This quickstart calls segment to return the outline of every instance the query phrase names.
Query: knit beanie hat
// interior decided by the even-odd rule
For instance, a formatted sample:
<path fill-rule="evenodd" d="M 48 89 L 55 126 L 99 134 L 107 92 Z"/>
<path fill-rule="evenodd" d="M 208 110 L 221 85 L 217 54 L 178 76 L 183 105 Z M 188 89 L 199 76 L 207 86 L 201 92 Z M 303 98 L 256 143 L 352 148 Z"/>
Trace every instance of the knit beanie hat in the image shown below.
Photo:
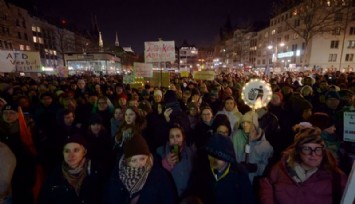
<path fill-rule="evenodd" d="M 328 128 L 334 124 L 334 123 L 329 115 L 325 113 L 321 112 L 316 112 L 309 118 L 309 122 L 314 126 L 320 128 L 322 130 Z"/>
<path fill-rule="evenodd" d="M 158 90 L 154 90 L 154 95 L 153 93 L 154 96 L 158 95 L 162 97 L 163 95 L 162 96 L 162 91 L 157 89 Z"/>
<path fill-rule="evenodd" d="M 86 141 L 83 135 L 77 133 L 75 134 L 71 135 L 73 136 L 68 136 L 67 139 L 66 139 L 64 144 L 63 147 L 67 144 L 70 143 L 76 143 L 81 145 L 87 149 L 87 145 L 88 146 Z"/>
<path fill-rule="evenodd" d="M 124 148 L 124 152 L 125 158 L 129 158 L 136 155 L 149 155 L 150 153 L 149 148 L 145 140 L 142 136 L 138 135 L 135 135 L 125 143 Z"/>
<path fill-rule="evenodd" d="M 300 147 L 304 144 L 309 143 L 315 143 L 323 145 L 325 145 L 324 141 L 321 137 L 321 130 L 317 127 L 308 127 L 310 128 L 305 128 L 301 130 L 295 135 L 294 144 L 296 148 Z"/>
<path fill-rule="evenodd" d="M 258 116 L 256 112 L 250 111 L 249 111 L 243 115 L 241 122 L 249 122 L 253 124 L 254 124 L 255 128 L 258 128 L 259 126 L 258 120 Z"/>
<path fill-rule="evenodd" d="M 232 142 L 229 138 L 217 133 L 210 137 L 205 148 L 205 149 L 209 155 L 223 161 L 232 163 L 236 163 L 235 153 Z"/>

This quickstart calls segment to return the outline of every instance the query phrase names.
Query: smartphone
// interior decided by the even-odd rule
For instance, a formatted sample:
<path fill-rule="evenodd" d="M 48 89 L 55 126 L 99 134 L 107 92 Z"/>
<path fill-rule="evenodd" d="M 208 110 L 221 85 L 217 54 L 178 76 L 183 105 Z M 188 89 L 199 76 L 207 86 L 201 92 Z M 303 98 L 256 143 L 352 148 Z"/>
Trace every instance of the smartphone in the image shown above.
<path fill-rule="evenodd" d="M 171 151 L 170 149 L 171 153 L 172 153 L 177 155 L 178 157 L 179 162 L 180 160 L 180 149 L 179 145 L 176 144 L 176 145 L 171 146 Z"/>

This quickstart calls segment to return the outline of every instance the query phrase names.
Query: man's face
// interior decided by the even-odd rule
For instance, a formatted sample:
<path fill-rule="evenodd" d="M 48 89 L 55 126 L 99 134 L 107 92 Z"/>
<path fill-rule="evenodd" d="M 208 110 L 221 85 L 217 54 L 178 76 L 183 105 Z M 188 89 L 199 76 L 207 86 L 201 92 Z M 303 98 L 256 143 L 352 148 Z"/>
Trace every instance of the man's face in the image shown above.
<path fill-rule="evenodd" d="M 210 166 L 212 169 L 216 169 L 216 170 L 220 171 L 225 168 L 225 167 L 228 163 L 222 160 L 220 160 L 210 155 L 208 155 L 208 159 L 209 159 Z"/>
<path fill-rule="evenodd" d="M 72 125 L 74 121 L 74 117 L 73 113 L 70 113 L 64 116 L 64 124 L 67 126 L 71 126 Z"/>
<path fill-rule="evenodd" d="M 330 98 L 326 100 L 326 103 L 327 107 L 334 110 L 337 109 L 340 103 L 340 102 L 341 101 L 336 98 Z"/>
<path fill-rule="evenodd" d="M 3 113 L 3 118 L 4 122 L 9 123 L 13 123 L 17 121 L 18 119 L 18 113 L 16 111 L 10 110 L 4 110 Z"/>
<path fill-rule="evenodd" d="M 45 107 L 47 107 L 52 104 L 53 99 L 51 98 L 53 97 L 48 96 L 44 96 L 41 100 L 41 101 Z"/>
<path fill-rule="evenodd" d="M 225 103 L 225 107 L 226 111 L 229 111 L 227 112 L 233 111 L 235 105 L 234 100 L 226 100 Z"/>
<path fill-rule="evenodd" d="M 79 88 L 79 89 L 83 89 L 84 88 L 86 84 L 84 80 L 79 80 L 77 83 L 77 84 Z"/>

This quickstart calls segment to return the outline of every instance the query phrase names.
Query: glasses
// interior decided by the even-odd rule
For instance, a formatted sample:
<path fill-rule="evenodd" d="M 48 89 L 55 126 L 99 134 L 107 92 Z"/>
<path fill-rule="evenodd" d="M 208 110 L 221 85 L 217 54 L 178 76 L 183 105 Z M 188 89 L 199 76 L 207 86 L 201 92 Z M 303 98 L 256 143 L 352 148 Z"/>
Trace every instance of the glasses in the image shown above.
<path fill-rule="evenodd" d="M 323 154 L 324 147 L 317 147 L 313 149 L 311 147 L 303 146 L 305 147 L 301 147 L 301 152 L 306 155 L 311 155 L 314 151 L 315 155 L 320 156 L 324 155 Z"/>

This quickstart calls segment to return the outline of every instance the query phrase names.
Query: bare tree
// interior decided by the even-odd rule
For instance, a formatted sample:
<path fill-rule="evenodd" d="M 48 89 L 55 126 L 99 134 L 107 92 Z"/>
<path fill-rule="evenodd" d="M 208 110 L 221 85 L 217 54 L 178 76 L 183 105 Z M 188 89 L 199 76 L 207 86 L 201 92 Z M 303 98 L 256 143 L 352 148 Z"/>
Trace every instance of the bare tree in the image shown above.
<path fill-rule="evenodd" d="M 285 19 L 285 25 L 301 38 L 304 40 L 304 50 L 302 64 L 302 70 L 304 67 L 305 61 L 308 56 L 308 52 L 309 44 L 314 37 L 319 35 L 332 33 L 335 32 L 340 32 L 346 28 L 347 19 L 343 16 L 347 16 L 346 12 L 350 12 L 348 8 L 351 6 L 351 0 L 279 0 L 280 3 L 274 7 L 275 14 L 280 14 L 286 12 L 291 12 L 291 18 Z"/>

